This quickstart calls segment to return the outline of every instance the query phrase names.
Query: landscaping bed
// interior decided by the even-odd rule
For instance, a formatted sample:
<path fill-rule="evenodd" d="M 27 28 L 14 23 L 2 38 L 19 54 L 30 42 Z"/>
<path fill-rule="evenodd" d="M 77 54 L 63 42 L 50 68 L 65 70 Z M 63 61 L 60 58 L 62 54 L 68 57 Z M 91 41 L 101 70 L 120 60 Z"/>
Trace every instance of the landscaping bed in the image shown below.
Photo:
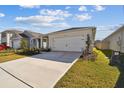
<path fill-rule="evenodd" d="M 95 49 L 94 48 L 94 53 L 95 51 L 98 55 L 96 60 L 94 61 L 84 61 L 81 57 L 69 70 L 58 82 L 55 86 L 57 88 L 63 87 L 68 88 L 76 88 L 74 87 L 81 88 L 110 88 L 115 87 L 116 84 L 119 76 L 120 74 L 120 72 L 116 66 L 110 66 L 109 64 L 109 60 L 102 51 Z"/>

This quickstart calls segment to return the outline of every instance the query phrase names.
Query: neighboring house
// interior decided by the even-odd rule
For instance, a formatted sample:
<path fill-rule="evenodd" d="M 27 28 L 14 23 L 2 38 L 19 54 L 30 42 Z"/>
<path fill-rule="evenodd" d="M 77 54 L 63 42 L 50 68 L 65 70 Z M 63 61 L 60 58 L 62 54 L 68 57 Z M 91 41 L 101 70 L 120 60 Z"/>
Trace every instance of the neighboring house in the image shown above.
<path fill-rule="evenodd" d="M 100 40 L 96 40 L 94 45 L 95 45 L 96 48 L 101 49 L 102 47 L 102 41 Z"/>
<path fill-rule="evenodd" d="M 52 49 L 54 51 L 75 51 L 80 52 L 84 50 L 85 50 L 87 45 L 86 46 L 87 36 L 88 34 L 90 37 L 90 47 L 91 51 L 94 45 L 94 42 L 95 38 L 96 28 L 94 27 L 78 27 L 76 28 L 72 28 L 59 31 L 50 33 L 48 35 L 48 40 L 49 42 L 48 47 Z"/>
<path fill-rule="evenodd" d="M 22 32 L 24 31 L 14 30 L 7 30 L 2 32 L 1 33 L 1 44 L 5 44 L 7 46 L 17 49 L 21 47 L 21 45 L 20 44 L 22 39 L 26 39 L 28 42 L 29 48 L 38 48 L 42 47 L 42 43 L 41 45 L 42 39 L 41 34 L 39 33 L 28 31 L 26 31 Z"/>
<path fill-rule="evenodd" d="M 20 48 L 20 45 L 21 39 L 24 39 L 28 41 L 29 48 L 42 48 L 46 49 L 50 48 L 53 51 L 73 51 L 80 52 L 86 49 L 86 43 L 88 36 L 90 39 L 90 49 L 91 51 L 94 46 L 94 42 L 95 38 L 96 28 L 94 27 L 79 27 L 75 28 L 72 28 L 63 30 L 50 33 L 46 34 L 43 34 L 45 35 L 39 33 L 28 31 L 25 30 L 24 32 L 20 31 L 17 32 L 12 30 L 12 31 L 7 32 L 7 31 L 2 32 L 2 43 L 4 43 L 11 47 L 16 48 L 16 49 Z M 3 39 L 6 38 L 5 40 Z"/>
<path fill-rule="evenodd" d="M 118 29 L 113 33 L 107 37 L 103 40 L 102 41 L 102 49 L 110 49 L 114 51 L 118 51 L 124 53 L 124 26 L 123 26 Z"/>
<path fill-rule="evenodd" d="M 25 30 L 21 35 L 23 38 L 27 39 L 28 43 L 29 43 L 29 47 L 32 48 L 42 48 L 42 42 L 43 34 L 30 31 Z"/>
<path fill-rule="evenodd" d="M 13 47 L 13 42 L 12 44 L 13 40 L 12 42 L 13 37 L 17 39 L 18 38 L 20 38 L 20 35 L 18 34 L 22 33 L 22 31 L 14 30 L 7 30 L 2 32 L 1 33 L 1 44 L 5 44 L 6 46 Z M 17 44 L 17 46 L 18 46 L 18 45 Z"/>

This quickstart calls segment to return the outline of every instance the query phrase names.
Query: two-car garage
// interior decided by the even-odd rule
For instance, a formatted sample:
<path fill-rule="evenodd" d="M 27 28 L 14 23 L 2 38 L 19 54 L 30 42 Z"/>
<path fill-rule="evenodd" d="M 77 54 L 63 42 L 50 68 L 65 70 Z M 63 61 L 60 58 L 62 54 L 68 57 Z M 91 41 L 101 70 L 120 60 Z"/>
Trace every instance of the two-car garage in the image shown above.
<path fill-rule="evenodd" d="M 82 50 L 82 46 L 86 45 L 83 43 L 86 43 L 82 40 L 84 40 L 83 37 L 79 36 L 81 37 L 62 37 L 54 38 L 53 45 L 53 50 L 58 51 L 76 51 L 81 52 Z"/>
<path fill-rule="evenodd" d="M 87 34 L 88 35 L 90 36 L 91 43 L 90 41 L 91 45 L 93 45 L 95 36 L 95 30 L 96 32 L 95 28 L 92 28 L 84 27 L 82 28 L 73 28 L 60 31 L 55 32 L 48 34 L 49 42 L 49 48 L 53 51 L 68 51 L 81 52 L 86 49 Z"/>

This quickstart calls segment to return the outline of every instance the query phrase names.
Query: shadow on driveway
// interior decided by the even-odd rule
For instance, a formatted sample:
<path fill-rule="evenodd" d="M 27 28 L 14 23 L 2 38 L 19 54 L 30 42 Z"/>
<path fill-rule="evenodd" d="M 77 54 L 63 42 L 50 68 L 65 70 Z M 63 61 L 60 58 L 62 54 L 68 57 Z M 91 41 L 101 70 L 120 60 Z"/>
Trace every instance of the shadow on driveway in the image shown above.
<path fill-rule="evenodd" d="M 32 56 L 30 57 L 34 58 L 48 60 L 50 60 L 58 62 L 71 63 L 77 58 L 81 55 L 81 53 L 75 52 L 42 52 L 44 53 Z"/>

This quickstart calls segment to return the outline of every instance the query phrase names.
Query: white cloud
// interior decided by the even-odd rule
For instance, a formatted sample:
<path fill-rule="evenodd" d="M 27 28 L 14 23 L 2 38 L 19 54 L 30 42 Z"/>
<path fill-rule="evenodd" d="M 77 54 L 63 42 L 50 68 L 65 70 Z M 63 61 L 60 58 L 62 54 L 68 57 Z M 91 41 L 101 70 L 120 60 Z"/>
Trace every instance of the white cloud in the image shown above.
<path fill-rule="evenodd" d="M 17 17 L 16 16 L 15 21 L 23 24 L 27 24 L 38 27 L 68 27 L 69 25 L 68 24 L 63 22 L 64 18 L 52 16 L 47 16 L 37 15 L 35 16 L 21 17 Z"/>
<path fill-rule="evenodd" d="M 80 6 L 78 10 L 81 11 L 87 11 L 87 7 L 84 6 Z"/>
<path fill-rule="evenodd" d="M 0 17 L 4 17 L 5 15 L 6 14 L 0 13 Z"/>
<path fill-rule="evenodd" d="M 65 27 L 63 28 L 65 28 L 66 26 L 66 28 L 71 26 L 70 25 L 64 22 L 60 22 L 62 23 L 56 23 L 52 24 L 56 27 L 61 28 Z"/>
<path fill-rule="evenodd" d="M 80 15 L 76 15 L 76 18 L 80 21 L 84 21 L 89 20 L 93 17 L 87 13 Z"/>
<path fill-rule="evenodd" d="M 20 7 L 25 8 L 31 8 L 29 9 L 34 8 L 40 8 L 40 5 L 20 5 Z"/>
<path fill-rule="evenodd" d="M 51 27 L 54 26 L 50 23 L 32 23 L 31 25 L 38 27 Z"/>
<path fill-rule="evenodd" d="M 70 6 L 66 6 L 65 9 L 70 9 L 71 7 Z"/>
<path fill-rule="evenodd" d="M 16 17 L 15 21 L 16 19 L 17 22 L 28 23 L 26 22 L 30 23 L 28 22 L 33 23 L 49 23 L 55 21 L 65 20 L 63 18 L 51 16 L 45 16 L 39 15 L 35 15 L 35 16 L 21 17 Z"/>
<path fill-rule="evenodd" d="M 72 13 L 71 15 L 68 11 L 60 10 L 43 9 L 41 10 L 39 15 L 30 16 L 26 16 L 22 17 L 24 16 L 16 17 L 15 20 L 16 22 L 24 24 L 28 24 L 32 26 L 39 27 L 68 27 L 69 25 L 65 22 L 64 22 L 66 18 L 72 15 Z"/>
<path fill-rule="evenodd" d="M 105 7 L 100 5 L 95 5 L 97 6 L 94 6 L 96 11 L 101 11 L 105 10 Z"/>
<path fill-rule="evenodd" d="M 70 25 L 64 22 L 59 22 L 61 23 L 44 23 L 34 24 L 30 24 L 37 27 L 52 27 L 53 29 L 53 27 L 57 28 L 55 27 L 59 28 L 70 27 Z"/>
<path fill-rule="evenodd" d="M 55 16 L 66 17 L 72 16 L 71 15 L 68 11 L 60 10 L 54 10 L 50 9 L 52 10 L 46 9 L 42 9 L 40 12 L 41 16 L 42 15 Z"/>

